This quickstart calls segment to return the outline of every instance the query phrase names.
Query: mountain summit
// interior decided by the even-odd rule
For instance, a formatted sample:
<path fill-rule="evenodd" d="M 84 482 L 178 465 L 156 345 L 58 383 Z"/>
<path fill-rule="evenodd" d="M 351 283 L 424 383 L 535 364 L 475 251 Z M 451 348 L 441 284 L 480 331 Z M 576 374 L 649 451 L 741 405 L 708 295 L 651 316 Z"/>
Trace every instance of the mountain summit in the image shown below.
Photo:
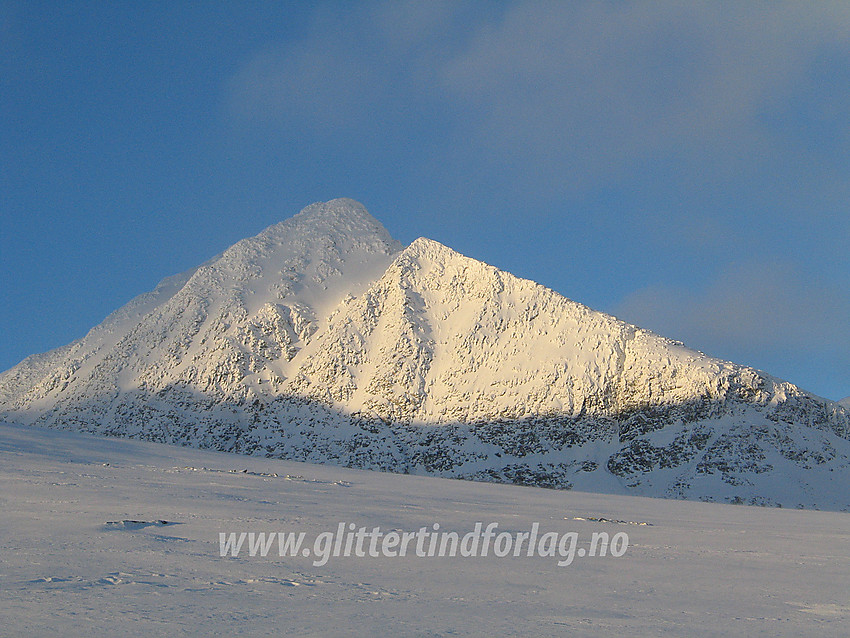
<path fill-rule="evenodd" d="M 164 280 L 153 292 L 137 297 L 73 344 L 25 360 L 0 376 L 0 415 L 6 420 L 245 453 L 385 470 L 564 488 L 777 505 L 850 509 L 845 486 L 850 474 L 850 418 L 845 408 L 754 369 L 715 359 L 570 300 L 541 285 L 511 275 L 422 237 L 404 248 L 357 201 L 340 199 L 311 205 L 297 215 L 235 245 L 196 269 Z"/>

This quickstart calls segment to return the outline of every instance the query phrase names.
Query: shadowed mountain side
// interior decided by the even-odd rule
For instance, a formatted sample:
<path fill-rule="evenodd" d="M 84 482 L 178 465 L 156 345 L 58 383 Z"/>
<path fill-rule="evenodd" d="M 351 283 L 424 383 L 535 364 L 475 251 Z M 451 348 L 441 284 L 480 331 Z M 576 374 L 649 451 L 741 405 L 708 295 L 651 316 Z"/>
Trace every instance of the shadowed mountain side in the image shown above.
<path fill-rule="evenodd" d="M 801 409 L 812 415 L 804 395 L 799 401 L 761 409 L 734 396 L 722 401 L 704 399 L 602 416 L 542 415 L 530 418 L 438 424 L 403 423 L 346 411 L 320 401 L 292 396 L 223 403 L 183 387 L 169 386 L 156 393 L 129 392 L 108 403 L 74 404 L 58 414 L 54 412 L 33 420 L 35 425 L 254 455 L 401 473 L 423 474 L 554 488 L 794 507 L 849 510 L 850 501 L 841 481 L 833 480 L 847 475 L 850 442 L 835 431 L 836 415 L 827 413 L 803 427 L 793 421 Z"/>

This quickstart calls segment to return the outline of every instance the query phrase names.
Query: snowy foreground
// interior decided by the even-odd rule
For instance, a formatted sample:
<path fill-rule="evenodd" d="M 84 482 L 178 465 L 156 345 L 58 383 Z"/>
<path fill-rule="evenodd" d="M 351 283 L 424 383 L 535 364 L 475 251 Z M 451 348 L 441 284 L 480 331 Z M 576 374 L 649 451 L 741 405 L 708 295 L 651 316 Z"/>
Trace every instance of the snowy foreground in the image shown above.
<path fill-rule="evenodd" d="M 521 635 L 846 636 L 850 631 L 850 514 L 789 510 L 591 494 L 359 471 L 0 424 L 0 540 L 0 636 L 210 635 L 381 636 Z M 276 544 L 267 556 L 220 557 L 219 532 L 305 532 L 309 540 L 342 522 L 373 529 L 414 531 L 440 523 L 440 529 L 468 533 L 477 523 L 498 523 L 498 532 L 528 530 L 535 521 L 545 532 L 577 532 L 583 549 L 594 532 L 628 533 L 629 546 L 623 557 L 585 557 L 559 568 L 557 557 L 417 557 L 412 549 L 408 557 L 338 557 L 316 568 L 311 557 L 279 557 Z"/>

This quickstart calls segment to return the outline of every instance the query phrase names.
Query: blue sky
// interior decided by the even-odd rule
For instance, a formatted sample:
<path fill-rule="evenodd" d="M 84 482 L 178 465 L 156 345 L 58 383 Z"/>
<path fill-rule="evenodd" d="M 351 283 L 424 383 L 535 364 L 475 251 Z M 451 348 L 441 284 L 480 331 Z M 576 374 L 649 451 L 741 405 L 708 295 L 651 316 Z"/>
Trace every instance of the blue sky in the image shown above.
<path fill-rule="evenodd" d="M 850 3 L 600 2 L 422 2 L 370 3 L 172 3 L 0 2 L 0 293 L 0 369 L 11 367 L 26 355 L 66 344 L 164 277 L 191 268 L 239 240 L 293 214 L 311 202 L 343 196 L 359 199 L 402 242 L 425 236 L 705 352 L 763 369 L 834 400 L 850 394 L 850 179 Z"/>

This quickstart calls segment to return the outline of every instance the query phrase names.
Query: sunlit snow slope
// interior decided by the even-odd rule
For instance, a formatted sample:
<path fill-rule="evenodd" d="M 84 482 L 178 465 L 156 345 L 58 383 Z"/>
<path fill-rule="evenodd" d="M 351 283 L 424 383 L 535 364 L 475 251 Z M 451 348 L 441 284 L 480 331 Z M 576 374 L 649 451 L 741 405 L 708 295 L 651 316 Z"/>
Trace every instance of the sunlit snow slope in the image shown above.
<path fill-rule="evenodd" d="M 50 353 L 31 357 L 0 377 L 0 409 L 7 420 L 238 452 L 377 469 L 555 487 L 805 507 L 849 509 L 850 420 L 846 409 L 753 369 L 714 359 L 570 300 L 542 286 L 464 256 L 436 242 L 421 238 L 404 248 L 356 201 L 342 199 L 313 205 L 255 237 L 240 242 L 196 270 L 165 280 L 155 291 L 133 300 L 80 340 Z"/>

